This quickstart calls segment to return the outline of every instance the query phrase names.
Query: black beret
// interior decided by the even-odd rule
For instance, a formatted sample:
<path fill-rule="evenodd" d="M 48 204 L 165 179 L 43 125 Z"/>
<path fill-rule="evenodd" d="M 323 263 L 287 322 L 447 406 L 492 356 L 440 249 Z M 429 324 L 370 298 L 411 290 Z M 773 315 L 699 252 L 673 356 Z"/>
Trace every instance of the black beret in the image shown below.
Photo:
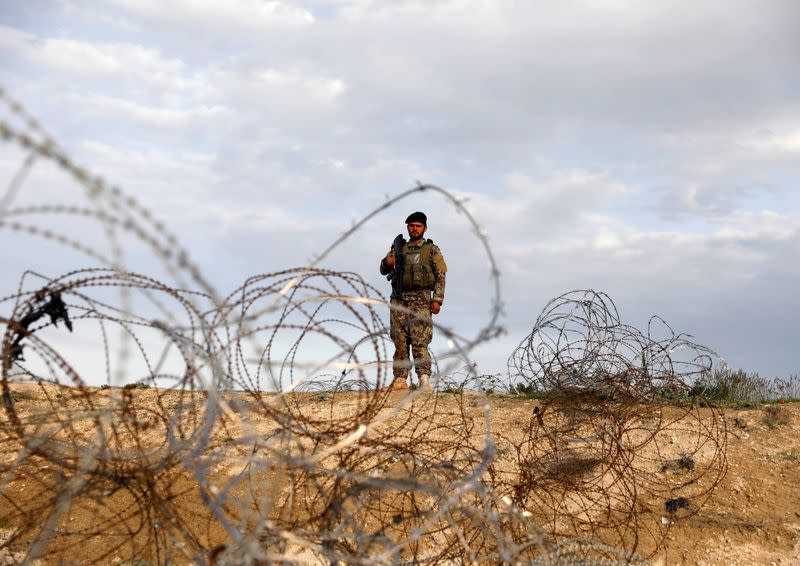
<path fill-rule="evenodd" d="M 427 217 L 423 212 L 417 211 L 411 214 L 406 218 L 405 223 L 408 224 L 414 222 L 419 222 L 426 226 L 427 226 Z"/>

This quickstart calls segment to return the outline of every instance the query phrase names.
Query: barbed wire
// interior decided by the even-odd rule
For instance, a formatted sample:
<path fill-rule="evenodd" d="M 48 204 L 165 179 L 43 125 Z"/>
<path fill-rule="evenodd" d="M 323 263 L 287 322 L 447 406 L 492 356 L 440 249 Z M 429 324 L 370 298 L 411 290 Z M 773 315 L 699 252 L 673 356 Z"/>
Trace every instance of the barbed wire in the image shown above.
<path fill-rule="evenodd" d="M 21 158 L 0 204 L 0 230 L 77 252 L 98 266 L 57 275 L 27 270 L 0 303 L 3 328 L 0 439 L 0 555 L 10 563 L 305 564 L 448 564 L 457 563 L 598 564 L 639 563 L 640 532 L 649 532 L 657 548 L 667 527 L 657 519 L 697 510 L 724 473 L 724 426 L 717 412 L 679 403 L 663 410 L 658 391 L 683 392 L 688 369 L 699 367 L 714 354 L 679 335 L 658 342 L 621 326 L 606 296 L 581 297 L 582 319 L 562 312 L 579 304 L 569 297 L 551 304 L 513 357 L 514 382 L 548 394 L 520 426 L 498 430 L 487 393 L 499 391 L 500 377 L 481 374 L 469 356 L 475 347 L 503 334 L 499 270 L 485 232 L 457 197 L 434 185 L 420 184 L 387 200 L 339 236 L 307 266 L 251 276 L 236 290 L 223 296 L 155 212 L 72 160 L 25 110 L 0 89 L 0 97 L 22 128 L 0 120 L 0 139 Z M 433 194 L 460 213 L 486 255 L 491 292 L 488 319 L 471 335 L 434 324 L 449 346 L 435 355 L 437 392 L 399 392 L 388 387 L 391 359 L 385 313 L 394 306 L 358 274 L 324 269 L 320 263 L 379 213 L 421 192 Z M 53 166 L 81 189 L 70 202 L 19 203 L 33 167 Z M 132 243 L 142 244 L 166 277 L 130 272 L 126 267 Z M 74 226 L 99 225 L 103 238 L 85 239 Z M 681 347 L 700 355 L 681 366 L 672 353 Z M 71 218 L 68 227 L 46 219 Z M 631 353 L 648 361 L 637 366 Z"/>
<path fill-rule="evenodd" d="M 551 300 L 539 315 L 530 334 L 522 341 L 509 358 L 509 389 L 542 399 L 533 411 L 524 434 L 505 440 L 514 449 L 514 465 L 499 470 L 507 494 L 523 508 L 537 509 L 541 524 L 548 524 L 550 532 L 572 537 L 577 532 L 635 551 L 643 541 L 650 548 L 662 544 L 666 531 L 658 526 L 658 516 L 668 523 L 677 513 L 691 514 L 700 509 L 725 474 L 727 429 L 724 415 L 693 388 L 693 383 L 712 372 L 718 359 L 713 351 L 672 330 L 660 317 L 652 317 L 645 333 L 622 322 L 614 302 L 605 293 L 579 289 Z"/>

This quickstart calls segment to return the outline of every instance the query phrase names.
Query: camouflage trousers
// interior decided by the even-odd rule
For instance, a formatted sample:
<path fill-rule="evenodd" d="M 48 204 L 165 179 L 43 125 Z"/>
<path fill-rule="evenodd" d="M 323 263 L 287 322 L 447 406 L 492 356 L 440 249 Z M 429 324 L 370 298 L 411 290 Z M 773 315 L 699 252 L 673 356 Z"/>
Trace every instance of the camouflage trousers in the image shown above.
<path fill-rule="evenodd" d="M 428 346 L 432 339 L 432 327 L 430 307 L 430 292 L 422 291 L 411 294 L 405 294 L 402 299 L 391 299 L 391 304 L 404 307 L 414 314 L 392 309 L 390 317 L 390 334 L 395 346 L 395 352 L 393 358 L 393 374 L 395 378 L 406 377 L 411 366 L 409 358 L 409 348 L 413 357 L 417 375 L 431 375 L 431 360 Z"/>

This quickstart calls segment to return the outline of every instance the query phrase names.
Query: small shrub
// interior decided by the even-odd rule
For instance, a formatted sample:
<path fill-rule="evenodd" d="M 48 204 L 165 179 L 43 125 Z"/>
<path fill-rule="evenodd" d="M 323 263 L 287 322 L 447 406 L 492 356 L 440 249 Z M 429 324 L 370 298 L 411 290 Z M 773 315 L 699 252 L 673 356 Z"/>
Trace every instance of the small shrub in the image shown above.
<path fill-rule="evenodd" d="M 792 448 L 792 449 L 782 452 L 780 455 L 782 459 L 787 460 L 791 462 L 800 462 L 800 448 Z"/>
<path fill-rule="evenodd" d="M 688 401 L 692 395 L 693 390 L 690 391 L 683 387 L 679 387 L 672 385 L 655 388 L 653 392 L 653 398 L 659 401 L 675 404 L 682 404 Z"/>
<path fill-rule="evenodd" d="M 105 390 L 110 389 L 110 385 L 105 383 L 103 384 L 101 384 L 100 387 L 101 390 Z"/>
<path fill-rule="evenodd" d="M 479 385 L 479 389 L 485 393 L 490 394 L 504 390 L 504 383 L 499 374 L 483 374 L 478 376 L 476 381 Z"/>
<path fill-rule="evenodd" d="M 693 470 L 695 466 L 695 462 L 693 458 L 689 455 L 683 454 L 677 461 L 678 467 L 687 470 Z"/>
<path fill-rule="evenodd" d="M 134 389 L 148 389 L 151 387 L 149 384 L 142 382 L 137 382 L 133 383 L 130 383 L 123 386 L 123 389 L 129 390 Z"/>
<path fill-rule="evenodd" d="M 777 401 L 781 399 L 791 401 L 800 398 L 800 375 L 796 374 L 786 378 L 765 379 L 755 372 L 749 373 L 741 369 L 734 372 L 728 368 L 723 368 L 707 374 L 697 380 L 691 390 L 691 395 L 704 398 L 715 403 L 725 404 L 743 408 L 752 407 L 757 404 Z"/>
<path fill-rule="evenodd" d="M 682 454 L 679 458 L 662 463 L 661 468 L 661 472 L 665 472 L 669 470 L 681 469 L 690 471 L 694 469 L 695 465 L 695 462 L 691 455 L 686 454 Z"/>
<path fill-rule="evenodd" d="M 747 428 L 747 423 L 744 419 L 739 416 L 735 416 L 733 419 L 733 424 L 738 428 L 743 429 L 743 430 Z"/>
<path fill-rule="evenodd" d="M 34 396 L 31 392 L 27 391 L 11 391 L 10 396 L 13 402 L 34 400 Z"/>
<path fill-rule="evenodd" d="M 788 424 L 790 420 L 789 415 L 781 406 L 775 405 L 764 407 L 763 414 L 762 423 L 771 429 Z"/>
<path fill-rule="evenodd" d="M 537 388 L 533 385 L 525 383 L 518 383 L 509 387 L 509 393 L 512 395 L 521 399 L 542 399 L 548 397 L 547 393 Z"/>
<path fill-rule="evenodd" d="M 502 458 L 510 454 L 510 449 L 508 446 L 499 444 L 495 446 L 495 454 L 497 459 Z"/>
<path fill-rule="evenodd" d="M 691 392 L 692 396 L 701 396 L 718 403 L 738 405 L 764 402 L 769 396 L 770 383 L 756 373 L 749 373 L 741 369 L 734 371 L 724 367 L 706 375 L 699 379 L 692 388 Z"/>
<path fill-rule="evenodd" d="M 680 509 L 685 508 L 689 509 L 689 501 L 683 497 L 667 500 L 665 503 L 665 511 L 671 514 L 676 512 Z"/>
<path fill-rule="evenodd" d="M 796 401 L 800 401 L 800 375 L 795 374 L 785 378 L 776 378 L 773 383 L 774 387 L 774 393 L 773 398 L 782 399 L 788 402 Z"/>

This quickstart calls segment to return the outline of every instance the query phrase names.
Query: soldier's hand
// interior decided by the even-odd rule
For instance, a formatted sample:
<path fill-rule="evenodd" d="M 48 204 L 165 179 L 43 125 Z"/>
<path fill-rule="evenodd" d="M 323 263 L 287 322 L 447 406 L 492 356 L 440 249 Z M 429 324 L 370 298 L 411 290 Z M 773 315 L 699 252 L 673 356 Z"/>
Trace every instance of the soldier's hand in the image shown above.
<path fill-rule="evenodd" d="M 436 301 L 432 301 L 430 304 L 430 310 L 432 314 L 439 314 L 441 308 L 441 304 L 440 303 Z"/>
<path fill-rule="evenodd" d="M 395 257 L 390 255 L 385 258 L 385 262 L 387 266 L 391 269 L 394 269 L 396 265 L 396 261 Z"/>

